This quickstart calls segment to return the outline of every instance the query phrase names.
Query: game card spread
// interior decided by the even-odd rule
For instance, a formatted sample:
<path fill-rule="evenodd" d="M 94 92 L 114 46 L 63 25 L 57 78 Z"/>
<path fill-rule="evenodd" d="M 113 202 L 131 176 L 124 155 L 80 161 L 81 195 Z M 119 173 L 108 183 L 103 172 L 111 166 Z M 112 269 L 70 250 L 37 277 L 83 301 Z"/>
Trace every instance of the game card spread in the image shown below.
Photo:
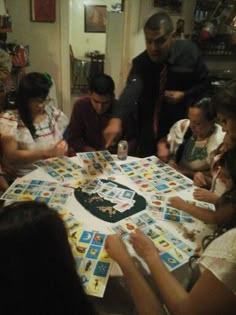
<path fill-rule="evenodd" d="M 151 215 L 155 217 L 157 219 L 170 221 L 192 223 L 196 221 L 196 219 L 187 213 L 171 206 L 168 200 L 169 198 L 166 196 L 164 196 L 156 194 L 150 194 L 147 198 L 147 210 L 149 210 Z M 210 210 L 214 210 L 214 206 L 211 204 L 194 200 L 185 200 L 187 203 L 192 204 L 198 207 L 205 208 Z"/>
<path fill-rule="evenodd" d="M 103 179 L 95 179 L 93 180 L 88 180 L 77 189 L 76 189 L 74 193 L 77 200 L 82 204 L 84 208 L 97 217 L 105 221 L 112 222 L 116 222 L 126 217 L 145 209 L 146 205 L 146 200 L 141 196 L 134 191 L 127 187 L 115 182 Z"/>
<path fill-rule="evenodd" d="M 171 271 L 182 265 L 188 261 L 189 257 L 194 254 L 194 249 L 189 245 L 163 227 L 145 210 L 141 213 L 139 213 L 131 217 L 125 219 L 119 222 L 120 223 L 111 227 L 112 231 L 119 235 L 123 240 L 129 248 L 131 252 L 134 252 L 131 245 L 129 241 L 130 233 L 134 232 L 136 228 L 141 229 L 154 243 L 159 253 L 162 260 L 168 269 Z"/>
<path fill-rule="evenodd" d="M 65 204 L 69 196 L 71 196 L 73 192 L 73 189 L 66 187 L 60 186 L 57 182 L 53 182 L 41 180 L 36 180 L 17 178 L 7 190 L 0 198 L 4 200 L 25 201 L 34 200 L 47 203 L 54 203 Z"/>
<path fill-rule="evenodd" d="M 121 170 L 120 168 L 115 162 L 109 151 L 103 150 L 105 151 L 87 152 L 81 153 L 77 153 L 77 155 L 79 159 L 81 164 L 86 171 L 89 176 L 95 176 L 103 174 L 108 176 L 121 174 Z"/>
<path fill-rule="evenodd" d="M 154 156 L 152 156 L 140 160 L 120 165 L 121 168 L 125 173 L 138 188 L 142 191 L 146 193 L 151 193 L 153 192 L 161 194 L 166 194 L 175 193 L 192 187 L 192 181 L 169 166 Z"/>
<path fill-rule="evenodd" d="M 57 157 L 48 159 L 44 160 L 41 160 L 33 164 L 41 168 L 52 177 L 60 182 L 65 182 L 77 179 L 81 179 L 85 176 L 87 175 L 86 171 L 81 167 L 75 163 L 74 163 L 67 157 L 62 157 L 60 158 Z"/>
<path fill-rule="evenodd" d="M 87 294 L 92 296 L 103 297 L 111 269 L 112 259 L 108 257 L 108 255 L 104 247 L 106 236 L 106 234 L 87 230 L 85 230 L 82 223 L 71 213 L 61 205 L 57 204 L 50 204 L 50 206 L 56 210 L 64 221 L 68 234 L 68 238 L 76 264 L 77 271 L 81 280 L 81 282 Z"/>
<path fill-rule="evenodd" d="M 112 260 L 108 255 L 104 247 L 106 236 L 106 234 L 85 230 L 77 230 L 79 231 L 70 237 L 71 248 L 76 261 L 77 270 L 81 280 L 81 282 L 87 294 L 99 297 L 103 297 L 109 276 L 112 264 Z"/>

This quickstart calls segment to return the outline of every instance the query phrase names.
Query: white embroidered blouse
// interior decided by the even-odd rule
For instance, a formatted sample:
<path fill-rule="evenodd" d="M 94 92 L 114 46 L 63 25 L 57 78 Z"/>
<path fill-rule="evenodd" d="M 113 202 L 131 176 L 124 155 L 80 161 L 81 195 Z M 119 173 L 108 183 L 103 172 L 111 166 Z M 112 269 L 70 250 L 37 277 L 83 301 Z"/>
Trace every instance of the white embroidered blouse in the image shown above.
<path fill-rule="evenodd" d="M 46 117 L 42 122 L 37 124 L 33 124 L 36 130 L 35 138 L 33 138 L 28 128 L 24 124 L 20 118 L 17 110 L 9 110 L 3 113 L 0 117 L 0 133 L 13 136 L 17 143 L 19 151 L 20 150 L 44 149 L 51 148 L 60 140 L 63 138 L 63 134 L 68 124 L 68 119 L 63 112 L 56 108 L 50 104 L 45 107 Z M 26 174 L 30 171 L 35 168 L 32 164 L 28 164 L 23 166 L 19 168 L 19 165 L 11 165 L 6 162 L 8 161 L 3 161 L 3 165 L 8 172 L 13 175 L 22 176 Z"/>
<path fill-rule="evenodd" d="M 231 290 L 236 294 L 236 228 L 235 228 L 228 231 L 213 241 L 206 249 L 203 253 L 199 261 L 201 269 L 205 268 L 212 272 L 215 276 L 217 278 L 227 286 Z"/>

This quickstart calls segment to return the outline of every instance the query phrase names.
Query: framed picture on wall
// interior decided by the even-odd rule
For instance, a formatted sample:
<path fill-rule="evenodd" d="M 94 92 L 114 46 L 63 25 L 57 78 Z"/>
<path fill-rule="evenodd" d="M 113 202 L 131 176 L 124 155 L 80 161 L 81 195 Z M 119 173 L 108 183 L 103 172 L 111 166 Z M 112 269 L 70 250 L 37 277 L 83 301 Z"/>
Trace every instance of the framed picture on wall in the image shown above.
<path fill-rule="evenodd" d="M 30 7 L 31 17 L 31 21 L 36 22 L 55 22 L 56 18 L 56 0 L 30 0 Z"/>
<path fill-rule="evenodd" d="M 87 32 L 95 32 L 105 33 L 106 31 L 106 23 L 107 15 L 106 6 L 102 5 L 85 5 L 84 8 L 84 20 L 85 22 L 84 27 L 84 31 Z"/>
<path fill-rule="evenodd" d="M 167 11 L 172 14 L 181 14 L 183 0 L 154 0 L 154 6 L 162 9 Z"/>

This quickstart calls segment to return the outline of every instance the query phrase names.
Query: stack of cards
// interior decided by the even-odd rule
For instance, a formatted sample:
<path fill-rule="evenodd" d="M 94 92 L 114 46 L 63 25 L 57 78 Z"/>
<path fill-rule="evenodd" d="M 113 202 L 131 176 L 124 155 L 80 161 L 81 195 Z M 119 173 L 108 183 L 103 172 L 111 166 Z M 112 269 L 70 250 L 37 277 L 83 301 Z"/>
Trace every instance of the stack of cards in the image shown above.
<path fill-rule="evenodd" d="M 129 248 L 132 254 L 134 251 L 129 240 L 130 237 L 130 233 L 134 232 L 136 228 L 141 229 L 147 236 L 151 238 L 155 245 L 159 253 L 162 260 L 168 269 L 171 271 L 182 265 L 188 261 L 189 257 L 194 254 L 194 247 L 193 247 L 179 237 L 170 232 L 152 217 L 151 217 L 146 210 L 131 217 L 125 219 L 121 221 L 117 224 L 112 227 L 111 230 L 120 236 Z"/>
<path fill-rule="evenodd" d="M 85 170 L 81 167 L 78 165 L 74 163 L 67 157 L 60 157 L 62 158 L 54 157 L 56 158 L 52 158 L 36 162 L 36 163 L 33 164 L 41 168 L 52 177 L 60 182 L 65 182 L 77 179 L 81 179 L 82 180 L 87 174 Z"/>
<path fill-rule="evenodd" d="M 166 194 L 175 193 L 192 187 L 192 181 L 183 175 L 178 172 L 174 169 L 161 161 L 157 157 L 153 156 L 154 157 L 150 157 L 136 161 L 120 165 L 121 168 L 138 187 L 142 192 L 149 193 L 156 192 L 160 194 Z"/>
<path fill-rule="evenodd" d="M 78 159 L 79 157 L 80 162 L 86 171 L 89 176 L 95 176 L 103 174 L 108 176 L 113 175 L 121 174 L 121 170 L 119 166 L 117 165 L 109 152 L 110 151 L 103 150 L 105 151 L 88 152 L 82 153 L 77 153 Z"/>
<path fill-rule="evenodd" d="M 95 180 L 88 181 L 84 184 L 86 185 L 81 185 L 81 187 L 82 191 L 90 195 L 96 193 L 102 198 L 109 201 L 110 202 L 116 204 L 112 207 L 116 210 L 120 212 L 123 212 L 129 209 L 133 206 L 135 202 L 134 198 L 135 192 L 132 190 L 120 188 L 114 182 L 110 182 L 110 181 L 103 183 L 101 180 L 97 179 Z"/>

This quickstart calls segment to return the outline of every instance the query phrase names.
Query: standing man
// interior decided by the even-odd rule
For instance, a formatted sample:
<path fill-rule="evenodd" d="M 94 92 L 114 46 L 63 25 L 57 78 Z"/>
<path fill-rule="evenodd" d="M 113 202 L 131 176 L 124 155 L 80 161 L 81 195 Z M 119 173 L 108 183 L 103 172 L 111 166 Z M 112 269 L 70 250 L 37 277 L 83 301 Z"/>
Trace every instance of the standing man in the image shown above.
<path fill-rule="evenodd" d="M 159 139 L 166 135 L 174 122 L 186 117 L 186 110 L 187 106 L 195 97 L 199 97 L 207 88 L 209 83 L 208 72 L 207 68 L 196 46 L 190 40 L 176 40 L 173 24 L 169 15 L 164 12 L 158 12 L 150 17 L 145 24 L 144 31 L 146 46 L 146 50 L 133 59 L 132 66 L 126 85 L 120 97 L 118 105 L 113 113 L 113 117 L 104 131 L 104 137 L 106 141 L 106 145 L 109 146 L 121 131 L 123 118 L 131 111 L 136 111 L 138 120 L 138 127 L 139 133 L 138 138 L 139 156 L 143 157 L 151 155 L 156 153 L 156 144 Z"/>
<path fill-rule="evenodd" d="M 74 152 L 84 152 L 100 150 L 105 150 L 105 143 L 103 135 L 103 132 L 112 116 L 112 112 L 117 104 L 114 94 L 114 88 L 115 90 L 114 82 L 111 77 L 105 74 L 99 74 L 91 79 L 89 86 L 90 94 L 80 98 L 75 102 L 67 132 L 67 139 L 70 149 Z M 123 133 L 122 138 L 128 140 L 129 150 L 129 154 L 131 155 L 135 154 L 137 133 L 137 129 L 134 118 L 129 114 L 125 119 L 123 125 Z M 107 148 L 112 153 L 117 153 L 117 143 L 115 143 Z"/>

